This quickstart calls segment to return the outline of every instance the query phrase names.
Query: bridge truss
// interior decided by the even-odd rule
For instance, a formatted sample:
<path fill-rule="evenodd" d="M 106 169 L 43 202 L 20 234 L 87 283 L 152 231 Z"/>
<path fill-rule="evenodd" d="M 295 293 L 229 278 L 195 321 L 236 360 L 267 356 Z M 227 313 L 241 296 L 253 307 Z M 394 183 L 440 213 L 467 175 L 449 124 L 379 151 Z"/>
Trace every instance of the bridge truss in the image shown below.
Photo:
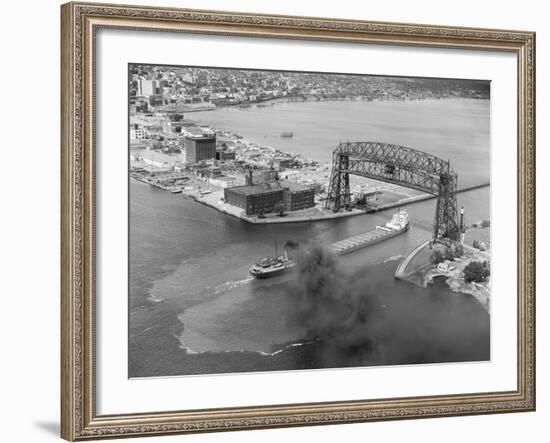
<path fill-rule="evenodd" d="M 424 152 L 409 148 L 390 144 L 375 142 L 346 142 L 340 144 L 333 152 L 332 171 L 325 208 L 336 212 L 351 206 L 351 197 L 349 179 L 350 174 L 369 178 L 419 190 L 437 196 L 436 212 L 433 227 L 433 234 L 434 240 L 445 238 L 456 240 L 460 234 L 456 197 L 457 187 L 457 175 L 450 166 L 450 162 Z"/>

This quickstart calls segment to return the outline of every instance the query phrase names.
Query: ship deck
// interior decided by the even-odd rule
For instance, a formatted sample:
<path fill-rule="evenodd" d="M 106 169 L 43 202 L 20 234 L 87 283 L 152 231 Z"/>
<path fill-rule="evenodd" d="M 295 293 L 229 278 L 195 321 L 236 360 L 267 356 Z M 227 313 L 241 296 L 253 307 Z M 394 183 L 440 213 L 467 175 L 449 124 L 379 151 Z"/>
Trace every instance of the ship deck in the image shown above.
<path fill-rule="evenodd" d="M 378 229 L 374 229 L 365 233 L 352 237 L 333 243 L 330 247 L 336 255 L 342 255 L 376 242 L 382 240 L 383 238 L 397 234 L 400 231 L 386 231 Z"/>

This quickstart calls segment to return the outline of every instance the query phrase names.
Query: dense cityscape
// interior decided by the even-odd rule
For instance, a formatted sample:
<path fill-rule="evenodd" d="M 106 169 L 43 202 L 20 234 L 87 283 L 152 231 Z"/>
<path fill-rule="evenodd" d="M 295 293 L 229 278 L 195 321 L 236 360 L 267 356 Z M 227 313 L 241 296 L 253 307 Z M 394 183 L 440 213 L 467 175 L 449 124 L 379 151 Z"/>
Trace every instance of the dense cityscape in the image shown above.
<path fill-rule="evenodd" d="M 342 74 L 308 73 L 222 69 L 170 67 L 139 65 L 130 65 L 130 96 L 135 97 L 135 104 L 142 110 L 155 110 L 190 109 L 194 106 L 204 108 L 220 106 L 245 105 L 278 99 L 301 100 L 358 99 L 369 100 L 408 100 L 455 97 L 472 98 L 489 98 L 489 90 L 486 82 L 442 79 L 431 79 L 396 77 L 384 77 Z"/>
<path fill-rule="evenodd" d="M 345 99 L 380 100 L 414 100 L 430 98 L 462 97 L 473 98 L 489 98 L 489 90 L 486 82 L 443 79 L 431 79 L 396 77 L 382 77 L 359 75 L 242 70 L 236 69 L 218 69 L 130 65 L 130 94 L 137 109 L 144 111 L 153 110 L 162 111 L 181 110 L 197 108 L 205 109 L 220 106 L 234 106 L 258 103 L 279 99 L 296 100 L 326 100 Z"/>
<path fill-rule="evenodd" d="M 330 165 L 289 152 L 284 152 L 271 145 L 262 145 L 245 139 L 228 128 L 216 128 L 199 124 L 192 119 L 193 112 L 228 107 L 261 107 L 284 101 L 362 100 L 368 101 L 437 99 L 451 97 L 488 99 L 489 90 L 486 82 L 331 74 L 131 65 L 129 73 L 130 115 L 130 158 L 133 177 L 175 193 L 181 193 L 232 215 L 254 221 L 284 216 L 299 217 L 308 220 L 338 216 L 323 211 L 323 203 L 330 174 Z M 354 176 L 353 181 L 354 205 L 348 210 L 351 214 L 364 210 L 368 204 L 374 207 L 422 197 L 412 191 Z M 294 138 L 293 131 L 280 133 L 283 138 Z"/>

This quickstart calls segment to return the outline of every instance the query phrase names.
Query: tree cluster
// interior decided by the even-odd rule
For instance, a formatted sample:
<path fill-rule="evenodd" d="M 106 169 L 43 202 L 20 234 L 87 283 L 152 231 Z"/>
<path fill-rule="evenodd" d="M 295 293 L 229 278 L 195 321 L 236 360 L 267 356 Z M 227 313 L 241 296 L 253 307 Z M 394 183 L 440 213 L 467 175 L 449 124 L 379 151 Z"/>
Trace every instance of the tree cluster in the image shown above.
<path fill-rule="evenodd" d="M 485 251 L 486 249 L 486 248 L 483 243 L 478 241 L 479 240 L 474 240 L 472 245 L 473 247 L 482 251 Z"/>
<path fill-rule="evenodd" d="M 487 280 L 490 275 L 490 270 L 488 261 L 479 262 L 481 261 L 472 261 L 465 267 L 463 271 L 464 275 L 464 279 L 466 283 L 475 282 L 482 282 Z"/>
<path fill-rule="evenodd" d="M 451 261 L 464 255 L 464 249 L 462 244 L 458 243 L 453 243 L 443 249 L 434 249 L 430 257 L 430 262 L 436 265 L 446 260 Z"/>

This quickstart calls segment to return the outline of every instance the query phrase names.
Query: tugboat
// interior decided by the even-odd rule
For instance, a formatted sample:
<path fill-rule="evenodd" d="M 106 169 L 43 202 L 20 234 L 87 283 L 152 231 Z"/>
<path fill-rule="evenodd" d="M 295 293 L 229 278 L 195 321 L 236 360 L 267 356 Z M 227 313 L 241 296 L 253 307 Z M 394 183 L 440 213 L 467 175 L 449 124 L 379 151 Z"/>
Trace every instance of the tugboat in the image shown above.
<path fill-rule="evenodd" d="M 282 274 L 296 265 L 296 262 L 289 258 L 285 246 L 285 251 L 283 255 L 279 256 L 277 252 L 277 244 L 275 247 L 275 257 L 265 257 L 261 259 L 249 268 L 250 274 L 256 278 L 263 279 L 276 276 Z"/>

